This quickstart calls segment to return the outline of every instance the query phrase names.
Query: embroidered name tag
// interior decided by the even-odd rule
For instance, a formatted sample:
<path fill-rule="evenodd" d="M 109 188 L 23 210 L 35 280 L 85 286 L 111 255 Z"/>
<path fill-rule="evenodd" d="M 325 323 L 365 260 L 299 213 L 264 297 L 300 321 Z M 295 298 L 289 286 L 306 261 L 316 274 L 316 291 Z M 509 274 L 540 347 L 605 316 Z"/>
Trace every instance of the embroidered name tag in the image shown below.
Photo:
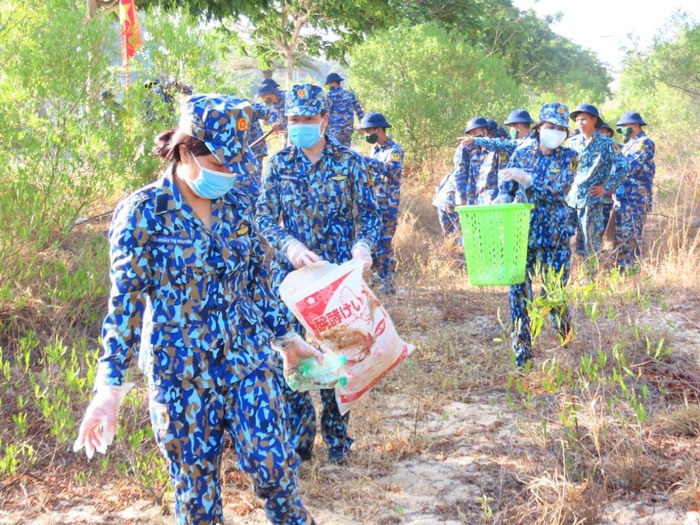
<path fill-rule="evenodd" d="M 193 239 L 185 238 L 181 238 L 165 236 L 158 236 L 153 239 L 154 244 L 165 245 L 171 245 L 173 244 L 181 246 L 193 246 L 194 242 Z"/>

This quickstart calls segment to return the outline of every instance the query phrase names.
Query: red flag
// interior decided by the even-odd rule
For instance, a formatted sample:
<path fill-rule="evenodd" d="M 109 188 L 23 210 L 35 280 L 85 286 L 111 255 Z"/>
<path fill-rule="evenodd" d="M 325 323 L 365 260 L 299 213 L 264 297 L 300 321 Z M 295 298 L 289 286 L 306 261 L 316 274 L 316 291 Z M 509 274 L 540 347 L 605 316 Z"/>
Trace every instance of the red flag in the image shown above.
<path fill-rule="evenodd" d="M 135 0 L 120 0 L 120 30 L 122 49 L 122 60 L 124 65 L 128 64 L 128 60 L 134 56 L 136 52 L 142 45 L 142 43 L 136 10 Z"/>

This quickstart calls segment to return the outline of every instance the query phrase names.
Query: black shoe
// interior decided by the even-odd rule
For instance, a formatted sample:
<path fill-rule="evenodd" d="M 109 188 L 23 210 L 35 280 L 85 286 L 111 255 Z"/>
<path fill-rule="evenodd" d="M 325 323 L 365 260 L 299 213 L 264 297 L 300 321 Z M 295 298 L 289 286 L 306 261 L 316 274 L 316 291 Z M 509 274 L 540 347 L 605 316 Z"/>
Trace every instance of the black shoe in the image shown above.
<path fill-rule="evenodd" d="M 312 451 L 310 450 L 300 450 L 302 451 L 297 451 L 297 453 L 300 458 L 302 462 L 305 461 L 310 461 L 312 457 Z"/>
<path fill-rule="evenodd" d="M 330 463 L 335 464 L 345 464 L 350 456 L 350 450 L 343 447 L 329 449 L 328 455 Z"/>

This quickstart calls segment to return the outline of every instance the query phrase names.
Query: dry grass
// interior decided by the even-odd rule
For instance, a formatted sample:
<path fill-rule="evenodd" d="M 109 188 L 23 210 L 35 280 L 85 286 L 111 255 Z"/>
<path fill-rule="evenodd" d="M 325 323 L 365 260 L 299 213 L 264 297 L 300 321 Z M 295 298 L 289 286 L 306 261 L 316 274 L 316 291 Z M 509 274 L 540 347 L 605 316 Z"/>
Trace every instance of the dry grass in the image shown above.
<path fill-rule="evenodd" d="M 638 275 L 614 279 L 602 271 L 590 292 L 574 264 L 571 286 L 576 338 L 564 349 L 548 325 L 535 343 L 535 368 L 516 375 L 508 358 L 508 302 L 505 288 L 476 288 L 469 285 L 461 253 L 451 241 L 444 241 L 430 199 L 442 168 L 407 179 L 402 197 L 402 211 L 396 237 L 399 293 L 383 300 L 403 338 L 416 344 L 416 351 L 353 408 L 350 431 L 356 439 L 351 462 L 343 467 L 328 465 L 322 440 L 318 436 L 315 455 L 300 471 L 304 501 L 323 516 L 336 516 L 318 523 L 390 524 L 451 522 L 474 524 L 594 524 L 603 520 L 611 504 L 623 501 L 658 502 L 660 493 L 679 512 L 700 507 L 700 451 L 696 445 L 700 431 L 700 297 L 697 216 L 699 159 L 678 168 L 682 185 L 669 183 L 676 170 L 669 168 L 659 176 L 660 195 L 647 232 L 649 253 Z M 68 496 L 104 512 L 146 499 L 166 514 L 172 501 L 160 485 L 147 489 L 129 468 L 121 475 L 93 464 L 85 481 L 77 478 L 86 465 L 63 446 L 53 445 L 50 457 L 10 478 L 0 480 L 0 505 L 27 522 L 46 510 L 60 509 Z M 228 448 L 223 461 L 226 510 L 236 523 L 260 523 L 261 502 L 253 496 L 248 479 L 235 468 L 235 455 Z M 20 328 L 36 327 L 42 337 L 88 329 L 84 320 L 58 316 L 61 326 L 43 327 L 49 309 L 27 300 L 13 325 L 1 314 L 3 342 L 19 336 Z M 3 394 L 0 415 L 5 426 L 12 425 L 10 409 L 31 387 L 21 383 Z M 122 422 L 130 431 L 147 426 L 144 402 L 124 412 Z M 136 459 L 126 446 L 115 445 L 110 465 L 127 464 Z M 103 500 L 102 485 L 109 484 L 116 499 Z M 554 388 L 553 362 L 563 377 Z M 670 152 L 658 164 L 680 162 Z M 599 367 L 592 372 L 581 364 L 588 358 Z M 40 425 L 33 430 L 36 439 L 46 429 Z M 624 355 L 624 368 L 614 356 Z M 590 315 L 594 302 L 598 316 Z M 647 415 L 640 419 L 640 405 Z"/>

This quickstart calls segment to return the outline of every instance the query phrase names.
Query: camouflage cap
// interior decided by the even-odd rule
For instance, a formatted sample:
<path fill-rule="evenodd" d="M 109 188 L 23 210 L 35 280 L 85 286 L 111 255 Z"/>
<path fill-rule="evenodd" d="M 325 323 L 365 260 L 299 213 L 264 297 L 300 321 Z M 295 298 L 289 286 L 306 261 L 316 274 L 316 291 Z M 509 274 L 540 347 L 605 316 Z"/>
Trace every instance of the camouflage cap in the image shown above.
<path fill-rule="evenodd" d="M 556 102 L 551 102 L 542 106 L 540 110 L 539 117 L 539 122 L 548 122 L 557 126 L 568 127 L 569 112 L 568 107 L 564 104 Z"/>
<path fill-rule="evenodd" d="M 311 116 L 316 115 L 326 110 L 326 97 L 324 91 L 320 86 L 308 83 L 296 84 L 287 92 L 285 102 L 285 116 Z"/>
<path fill-rule="evenodd" d="M 248 147 L 249 132 L 252 120 L 252 107 L 247 101 L 225 95 L 213 94 L 196 94 L 185 99 L 182 108 L 179 129 L 191 136 L 203 141 L 214 156 L 234 174 L 247 175 L 250 171 L 255 161 L 254 156 Z"/>

